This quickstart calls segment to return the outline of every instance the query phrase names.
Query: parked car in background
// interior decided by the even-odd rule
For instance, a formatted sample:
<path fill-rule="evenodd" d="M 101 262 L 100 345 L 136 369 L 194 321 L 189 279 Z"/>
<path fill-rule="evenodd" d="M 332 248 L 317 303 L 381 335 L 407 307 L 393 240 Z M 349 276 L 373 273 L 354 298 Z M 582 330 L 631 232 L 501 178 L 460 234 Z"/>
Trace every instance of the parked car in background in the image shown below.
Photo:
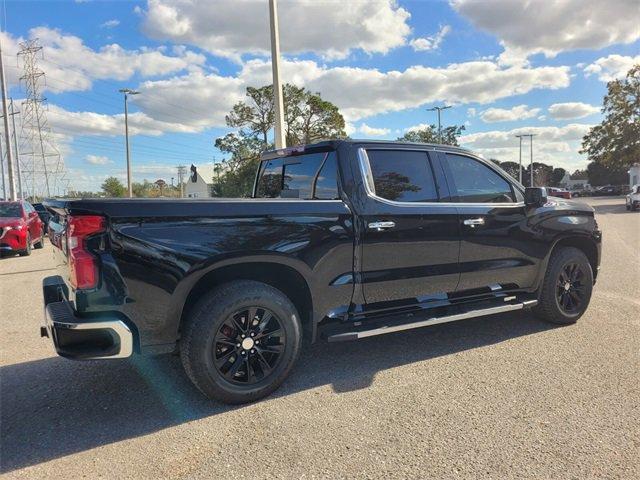
<path fill-rule="evenodd" d="M 619 186 L 614 186 L 608 185 L 610 186 L 605 186 L 599 187 L 593 191 L 593 196 L 617 196 L 622 195 L 622 188 Z"/>
<path fill-rule="evenodd" d="M 554 187 L 546 187 L 547 193 L 550 196 L 561 198 L 570 199 L 572 198 L 572 194 L 570 191 Z"/>
<path fill-rule="evenodd" d="M 44 224 L 45 230 L 46 232 L 48 224 L 51 217 L 51 214 L 42 203 L 34 203 L 33 206 L 41 220 Z"/>
<path fill-rule="evenodd" d="M 21 256 L 30 255 L 32 248 L 42 248 L 44 245 L 44 237 L 45 231 L 44 224 L 31 204 L 25 201 L 21 201 L 9 202 L 5 201 L 0 203 L 0 252 L 19 253 Z"/>
<path fill-rule="evenodd" d="M 640 210 L 640 185 L 634 185 L 631 190 L 629 194 L 626 195 L 625 200 L 625 205 L 627 210 Z"/>

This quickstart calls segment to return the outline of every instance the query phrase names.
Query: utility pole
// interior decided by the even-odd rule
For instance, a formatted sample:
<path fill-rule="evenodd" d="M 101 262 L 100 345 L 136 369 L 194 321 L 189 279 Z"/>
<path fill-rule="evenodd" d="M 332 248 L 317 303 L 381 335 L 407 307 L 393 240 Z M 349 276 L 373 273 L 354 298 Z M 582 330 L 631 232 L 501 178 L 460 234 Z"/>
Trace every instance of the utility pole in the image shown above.
<path fill-rule="evenodd" d="M 7 103 L 7 96 L 4 67 L 4 62 L 2 52 L 2 46 L 0 41 L 0 85 L 2 100 L 2 108 L 4 128 L 5 146 L 8 168 L 7 168 L 9 188 L 9 194 L 10 200 L 17 201 L 15 178 L 14 180 L 13 160 L 13 156 L 11 147 L 9 127 L 9 121 Z"/>
<path fill-rule="evenodd" d="M 533 162 L 533 137 L 537 134 L 521 134 L 516 136 L 520 141 L 520 183 L 522 183 L 522 138 L 525 137 L 529 138 L 530 142 L 530 185 L 532 188 L 534 183 Z"/>
<path fill-rule="evenodd" d="M 124 103 L 125 125 L 125 134 L 126 152 L 127 174 L 128 195 L 130 198 L 133 197 L 132 184 L 131 165 L 130 158 L 129 135 L 128 130 L 128 95 L 136 95 L 141 93 L 128 88 L 124 88 L 119 90 L 119 92 L 124 94 Z"/>
<path fill-rule="evenodd" d="M 442 144 L 442 140 L 441 121 L 441 111 L 446 109 L 453 108 L 450 106 L 445 105 L 443 106 L 438 106 L 427 109 L 427 111 L 437 111 L 438 127 L 438 139 L 440 144 Z"/>
<path fill-rule="evenodd" d="M 284 111 L 282 87 L 280 77 L 280 55 L 279 34 L 277 8 L 277 0 L 269 0 L 271 45 L 272 63 L 273 86 L 274 96 L 275 118 L 275 145 L 276 149 L 286 148 L 286 143 L 284 121 Z"/>
<path fill-rule="evenodd" d="M 175 168 L 177 168 L 178 176 L 178 180 L 180 188 L 180 198 L 184 198 L 184 186 L 183 181 L 184 175 L 186 172 L 186 166 L 182 165 L 180 165 Z"/>
<path fill-rule="evenodd" d="M 11 111 L 9 114 L 12 118 L 12 129 L 14 145 L 16 162 L 17 173 L 17 177 L 19 196 L 20 199 L 24 200 L 24 194 L 21 171 L 19 148 L 17 138 L 17 133 L 15 121 L 15 117 L 20 111 L 14 110 L 14 103 L 12 97 L 10 100 L 10 107 Z"/>

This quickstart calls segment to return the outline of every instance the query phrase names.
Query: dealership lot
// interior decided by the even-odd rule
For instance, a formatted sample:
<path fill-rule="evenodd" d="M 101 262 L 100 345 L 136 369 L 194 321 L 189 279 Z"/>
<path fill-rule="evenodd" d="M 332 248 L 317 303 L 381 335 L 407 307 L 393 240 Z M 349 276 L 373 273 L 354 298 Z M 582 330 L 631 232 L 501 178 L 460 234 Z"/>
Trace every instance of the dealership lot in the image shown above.
<path fill-rule="evenodd" d="M 42 318 L 41 279 L 55 271 L 50 244 L 26 258 L 11 257 L 0 260 L 1 466 L 5 478 L 195 478 L 228 477 L 251 478 L 349 477 L 478 478 L 638 478 L 640 451 L 640 212 L 626 212 L 623 198 L 585 199 L 596 208 L 598 222 L 604 232 L 602 267 L 589 310 L 576 326 L 556 327 L 539 322 L 529 313 L 506 314 L 341 344 L 317 344 L 304 353 L 292 376 L 276 394 L 254 405 L 231 407 L 207 401 L 184 376 L 178 357 L 148 357 L 99 362 L 72 362 L 54 356 L 49 340 L 38 338 Z"/>

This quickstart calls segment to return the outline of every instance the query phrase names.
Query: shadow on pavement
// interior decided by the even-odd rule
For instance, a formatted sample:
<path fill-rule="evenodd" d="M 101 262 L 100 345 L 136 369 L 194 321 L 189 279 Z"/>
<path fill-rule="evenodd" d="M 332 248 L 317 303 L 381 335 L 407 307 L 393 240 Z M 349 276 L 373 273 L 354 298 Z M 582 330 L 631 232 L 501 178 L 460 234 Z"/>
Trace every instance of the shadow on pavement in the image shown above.
<path fill-rule="evenodd" d="M 148 434 L 189 421 L 243 408 L 239 406 L 231 407 L 207 400 L 192 385 L 183 372 L 179 359 L 173 355 L 98 362 L 73 362 L 57 357 L 6 366 L 0 369 L 1 388 L 1 434 L 2 456 L 0 472 L 4 473 L 115 442 Z M 361 341 L 335 344 L 318 343 L 305 351 L 292 375 L 272 397 L 281 397 L 325 385 L 331 385 L 336 394 L 367 388 L 371 385 L 377 372 L 412 363 L 489 345 L 554 328 L 534 318 L 530 313 L 505 314 L 370 338 Z"/>
<path fill-rule="evenodd" d="M 625 209 L 625 198 L 620 198 L 620 204 L 607 204 L 601 205 L 595 204 L 591 204 L 597 214 L 627 214 L 629 215 L 638 213 L 637 212 L 629 211 Z"/>

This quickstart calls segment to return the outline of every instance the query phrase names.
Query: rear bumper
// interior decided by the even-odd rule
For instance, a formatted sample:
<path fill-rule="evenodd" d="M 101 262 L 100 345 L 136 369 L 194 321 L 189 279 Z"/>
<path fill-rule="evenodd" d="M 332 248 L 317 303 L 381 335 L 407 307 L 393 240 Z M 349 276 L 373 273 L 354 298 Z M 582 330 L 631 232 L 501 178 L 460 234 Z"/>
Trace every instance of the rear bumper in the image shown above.
<path fill-rule="evenodd" d="M 45 306 L 44 325 L 41 329 L 41 336 L 50 338 L 58 355 L 75 360 L 86 360 L 116 358 L 125 358 L 131 356 L 133 352 L 134 337 L 132 331 L 122 320 L 115 318 L 102 317 L 95 319 L 88 319 L 79 317 L 74 310 L 72 303 L 66 300 L 64 294 L 66 287 L 60 277 L 46 277 L 43 282 L 43 291 Z"/>

